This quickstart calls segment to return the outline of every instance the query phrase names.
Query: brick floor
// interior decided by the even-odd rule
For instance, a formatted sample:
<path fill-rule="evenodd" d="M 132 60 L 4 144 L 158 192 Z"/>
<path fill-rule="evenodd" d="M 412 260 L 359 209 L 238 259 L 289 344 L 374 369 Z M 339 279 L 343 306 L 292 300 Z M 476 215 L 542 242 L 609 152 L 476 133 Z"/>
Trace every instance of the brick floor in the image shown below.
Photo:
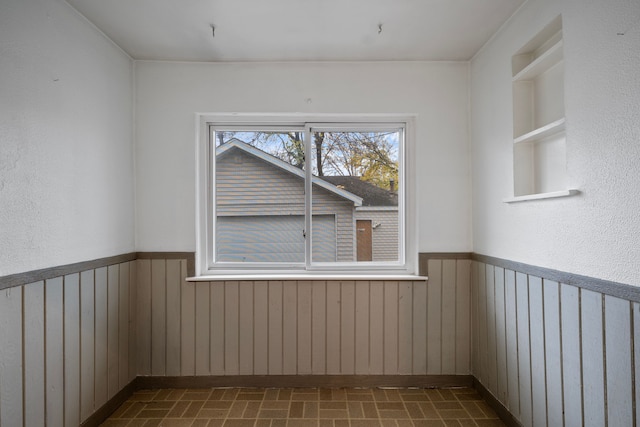
<path fill-rule="evenodd" d="M 177 389 L 143 390 L 137 392 L 110 416 L 102 425 L 108 427 L 124 426 L 203 427 L 466 427 L 500 427 L 505 426 L 475 390 L 466 388 L 436 390 L 432 389 L 255 389 L 218 388 L 214 389 Z"/>

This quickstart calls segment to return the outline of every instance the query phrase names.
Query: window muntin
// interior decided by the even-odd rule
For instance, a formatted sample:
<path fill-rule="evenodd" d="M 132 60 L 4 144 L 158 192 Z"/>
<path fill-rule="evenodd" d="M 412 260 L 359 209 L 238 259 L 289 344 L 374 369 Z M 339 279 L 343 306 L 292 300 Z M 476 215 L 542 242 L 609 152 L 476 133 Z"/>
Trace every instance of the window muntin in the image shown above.
<path fill-rule="evenodd" d="M 208 271 L 291 270 L 373 271 L 403 268 L 405 264 L 404 214 L 404 147 L 405 123 L 338 123 L 301 124 L 283 126 L 224 125 L 208 123 L 209 172 L 207 254 Z M 368 250 L 359 248 L 358 224 L 371 224 Z"/>

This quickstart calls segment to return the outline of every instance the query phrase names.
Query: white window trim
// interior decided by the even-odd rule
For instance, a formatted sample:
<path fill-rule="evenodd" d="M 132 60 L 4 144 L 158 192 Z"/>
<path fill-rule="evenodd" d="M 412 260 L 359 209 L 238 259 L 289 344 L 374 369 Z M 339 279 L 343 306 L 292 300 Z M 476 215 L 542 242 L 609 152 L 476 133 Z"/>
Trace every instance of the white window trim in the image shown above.
<path fill-rule="evenodd" d="M 414 116 L 410 115 L 353 114 L 335 115 L 276 114 L 232 113 L 224 114 L 196 113 L 196 235 L 195 280 L 221 280 L 228 277 L 280 277 L 284 279 L 295 277 L 314 278 L 343 277 L 356 279 L 364 277 L 403 277 L 416 275 L 418 263 L 417 242 L 416 197 L 415 178 L 415 143 Z M 369 123 L 373 125 L 400 124 L 404 127 L 404 144 L 400 154 L 403 158 L 403 176 L 400 181 L 405 186 L 400 193 L 399 204 L 404 202 L 404 216 L 399 221 L 399 232 L 404 241 L 404 246 L 400 247 L 399 262 L 317 263 L 310 264 L 308 255 L 304 263 L 289 264 L 283 263 L 273 263 L 265 264 L 253 263 L 249 266 L 241 264 L 232 268 L 210 265 L 209 261 L 215 239 L 210 226 L 210 216 L 215 212 L 211 195 L 213 170 L 209 168 L 210 156 L 209 131 L 210 125 L 236 127 L 240 126 L 269 128 L 278 127 L 284 128 L 294 124 L 298 126 L 306 124 L 306 132 L 328 126 L 333 130 L 343 127 L 352 129 L 354 125 L 365 125 Z M 311 144 L 306 144 L 306 157 L 310 158 Z M 307 252 L 310 248 L 310 239 L 307 239 Z M 306 185 L 311 185 L 311 181 L 307 178 Z M 311 169 L 307 168 L 307 173 L 311 176 Z"/>

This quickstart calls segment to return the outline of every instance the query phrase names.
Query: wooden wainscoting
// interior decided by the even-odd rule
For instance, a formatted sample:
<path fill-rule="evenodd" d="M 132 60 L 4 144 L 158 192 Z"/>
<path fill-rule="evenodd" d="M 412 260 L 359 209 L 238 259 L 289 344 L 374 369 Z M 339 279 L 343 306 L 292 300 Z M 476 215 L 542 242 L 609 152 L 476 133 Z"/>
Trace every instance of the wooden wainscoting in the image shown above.
<path fill-rule="evenodd" d="M 635 338 L 640 338 L 640 307 L 638 303 L 638 290 L 627 286 L 481 256 L 475 254 L 472 275 L 472 321 L 473 374 L 485 389 L 524 426 L 633 426 L 638 422 L 640 405 L 636 384 L 640 371 L 640 349 Z"/>
<path fill-rule="evenodd" d="M 0 398 L 0 424 L 8 426 L 79 425 L 125 388 L 136 378 L 135 353 L 135 329 L 129 326 L 135 324 L 136 308 L 131 302 L 136 300 L 135 278 L 136 261 L 130 261 L 111 264 L 112 259 L 104 259 L 25 274 L 11 276 L 11 285 L 0 291 Z M 36 277 L 42 280 L 20 285 L 18 281 Z M 56 275 L 59 270 L 69 274 Z"/>
<path fill-rule="evenodd" d="M 138 259 L 138 376 L 320 375 L 469 375 L 470 368 L 470 259 L 448 260 L 433 259 L 429 261 L 430 282 L 420 281 L 256 281 L 186 282 L 186 260 L 164 259 Z"/>
<path fill-rule="evenodd" d="M 421 260 L 429 271 L 430 281 L 268 281 L 186 282 L 185 278 L 193 273 L 193 253 L 134 253 L 40 270 L 0 278 L 0 423 L 4 425 L 97 425 L 138 386 L 158 384 L 164 379 L 185 384 L 250 384 L 290 384 L 431 386 L 470 385 L 470 305 L 471 259 L 439 253 Z"/>

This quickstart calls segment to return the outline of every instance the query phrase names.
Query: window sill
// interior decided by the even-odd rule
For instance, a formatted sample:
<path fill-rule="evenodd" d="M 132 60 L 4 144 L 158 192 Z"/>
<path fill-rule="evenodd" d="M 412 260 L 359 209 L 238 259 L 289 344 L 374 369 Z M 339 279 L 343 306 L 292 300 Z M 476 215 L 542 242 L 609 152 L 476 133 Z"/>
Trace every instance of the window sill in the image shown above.
<path fill-rule="evenodd" d="M 428 276 L 424 276 L 405 274 L 223 274 L 219 275 L 206 275 L 190 277 L 185 278 L 189 282 L 201 282 L 205 281 L 209 282 L 218 281 L 423 281 L 428 280 Z"/>

